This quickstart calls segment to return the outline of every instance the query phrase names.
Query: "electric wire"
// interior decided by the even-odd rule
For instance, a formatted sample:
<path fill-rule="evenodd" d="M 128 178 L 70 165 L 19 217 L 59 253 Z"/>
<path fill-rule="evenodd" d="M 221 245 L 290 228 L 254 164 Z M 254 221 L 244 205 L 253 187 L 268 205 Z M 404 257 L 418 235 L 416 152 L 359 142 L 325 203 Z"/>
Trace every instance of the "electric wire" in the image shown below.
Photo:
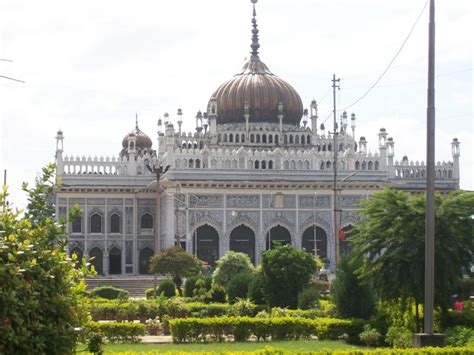
<path fill-rule="evenodd" d="M 344 111 L 351 107 L 355 105 L 365 98 L 369 93 L 380 81 L 388 71 L 399 55 L 402 51 L 405 45 L 411 36 L 414 30 L 425 10 L 429 1 L 427 0 L 424 5 L 421 11 L 402 44 L 386 68 L 373 84 L 367 89 L 365 93 L 351 104 L 338 111 Z"/>

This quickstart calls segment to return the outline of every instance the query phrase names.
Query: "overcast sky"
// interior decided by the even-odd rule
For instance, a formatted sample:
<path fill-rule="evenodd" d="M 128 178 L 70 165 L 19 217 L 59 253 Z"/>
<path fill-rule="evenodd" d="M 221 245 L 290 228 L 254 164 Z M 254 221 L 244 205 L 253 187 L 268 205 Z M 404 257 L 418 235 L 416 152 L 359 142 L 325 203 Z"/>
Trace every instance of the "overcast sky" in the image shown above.
<path fill-rule="evenodd" d="M 185 129 L 193 129 L 196 110 L 205 110 L 210 96 L 218 86 L 239 71 L 250 51 L 251 0 L 97 1 L 45 1 L 3 0 L 0 4 L 0 58 L 12 59 L 13 63 L 0 61 L 0 74 L 24 80 L 25 84 L 0 79 L 1 140 L 0 168 L 8 170 L 8 183 L 16 206 L 23 206 L 25 202 L 19 189 L 22 181 L 32 181 L 42 166 L 54 159 L 56 131 L 61 127 L 65 136 L 65 155 L 118 156 L 123 136 L 133 128 L 137 112 L 140 128 L 155 139 L 157 119 L 167 111 L 175 121 L 177 108 L 183 108 Z M 320 121 L 330 114 L 332 102 L 329 92 L 333 72 L 341 79 L 341 89 L 338 95 L 338 108 L 344 108 L 361 96 L 384 70 L 404 40 L 427 0 L 390 1 L 386 0 L 258 0 L 257 15 L 260 33 L 260 57 L 274 73 L 290 83 L 301 95 L 305 108 L 314 97 L 319 103 Z M 461 187 L 473 190 L 472 32 L 472 0 L 437 0 L 436 5 L 436 160 L 451 160 L 451 139 L 456 136 L 461 142 Z M 383 126 L 394 139 L 397 161 L 405 155 L 412 160 L 425 160 L 425 143 L 428 19 L 428 6 L 401 54 L 376 88 L 359 103 L 347 110 L 357 116 L 356 137 L 365 136 L 373 152 L 377 148 L 377 131 Z"/>

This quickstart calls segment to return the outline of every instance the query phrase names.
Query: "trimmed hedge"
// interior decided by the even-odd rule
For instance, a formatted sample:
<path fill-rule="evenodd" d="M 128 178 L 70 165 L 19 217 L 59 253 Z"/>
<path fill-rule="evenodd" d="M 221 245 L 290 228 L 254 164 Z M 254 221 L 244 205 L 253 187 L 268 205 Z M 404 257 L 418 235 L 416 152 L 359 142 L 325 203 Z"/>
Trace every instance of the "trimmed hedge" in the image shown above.
<path fill-rule="evenodd" d="M 128 299 L 129 294 L 127 290 L 117 288 L 110 286 L 101 286 L 99 287 L 94 288 L 90 291 L 90 295 L 93 297 L 99 297 L 111 300 L 113 299 L 117 299 L 121 298 Z"/>
<path fill-rule="evenodd" d="M 96 334 L 99 333 L 106 337 L 109 341 L 113 343 L 117 342 L 128 343 L 136 343 L 141 341 L 140 336 L 145 336 L 145 325 L 140 323 L 124 322 L 89 322 L 86 326 L 89 330 Z"/>
<path fill-rule="evenodd" d="M 221 318 L 191 318 L 175 319 L 170 321 L 170 328 L 174 343 L 209 341 L 209 340 L 222 341 L 229 336 L 233 337 L 235 341 L 244 341 L 253 335 L 259 340 L 264 340 L 270 337 L 274 340 L 284 340 L 306 338 L 314 335 L 321 339 L 335 340 L 347 333 L 349 339 L 356 339 L 358 335 L 363 329 L 363 322 L 358 320 L 347 320 L 326 318 L 318 319 L 293 318 L 289 317 L 281 318 L 262 318 L 240 317 L 223 317 Z"/>
<path fill-rule="evenodd" d="M 366 349 L 360 348 L 344 350 L 327 350 L 327 349 L 304 352 L 307 355 L 326 355 L 330 354 L 335 355 L 391 355 L 395 354 L 426 355 L 470 355 L 474 353 L 474 347 L 447 347 L 441 348 L 425 347 L 427 348 L 413 349 Z M 263 349 L 254 351 L 219 351 L 218 354 L 223 355 L 291 355 L 297 353 L 304 353 L 293 350 L 284 350 L 268 346 Z M 179 351 L 166 352 L 171 355 L 182 355 L 189 354 L 189 352 Z M 160 350 L 139 353 L 149 355 L 164 354 Z M 193 355 L 209 355 L 210 351 L 203 351 L 201 352 L 193 352 Z M 128 351 L 126 352 L 120 352 L 121 355 L 136 355 L 136 352 Z"/>

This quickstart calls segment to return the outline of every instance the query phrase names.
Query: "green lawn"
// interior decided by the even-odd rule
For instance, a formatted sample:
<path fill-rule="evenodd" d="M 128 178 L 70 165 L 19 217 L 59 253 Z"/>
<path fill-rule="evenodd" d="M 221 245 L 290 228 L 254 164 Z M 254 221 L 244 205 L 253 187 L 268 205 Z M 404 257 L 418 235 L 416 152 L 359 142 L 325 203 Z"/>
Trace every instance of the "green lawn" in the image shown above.
<path fill-rule="evenodd" d="M 270 346 L 274 348 L 292 350 L 303 350 L 307 351 L 311 350 L 334 349 L 345 349 L 354 348 L 355 346 L 349 345 L 343 341 L 329 341 L 307 340 L 299 340 L 297 341 L 254 342 L 222 343 L 190 344 L 107 344 L 105 347 L 105 354 L 117 352 L 133 351 L 138 354 L 141 352 L 154 352 L 158 353 L 171 351 L 182 352 L 198 352 L 202 351 L 209 352 L 234 351 L 251 351 L 265 348 Z M 82 350 L 85 346 L 81 346 L 77 349 Z M 85 354 L 85 352 L 77 352 L 80 354 Z"/>

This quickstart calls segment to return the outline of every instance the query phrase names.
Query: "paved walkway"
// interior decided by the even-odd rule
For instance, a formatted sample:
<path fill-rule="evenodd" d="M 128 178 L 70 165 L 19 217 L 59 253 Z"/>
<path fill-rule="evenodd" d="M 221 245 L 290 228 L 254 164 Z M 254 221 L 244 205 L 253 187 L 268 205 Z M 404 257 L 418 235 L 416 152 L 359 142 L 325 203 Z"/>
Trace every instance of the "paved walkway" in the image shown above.
<path fill-rule="evenodd" d="M 146 335 L 146 336 L 141 337 L 141 342 L 144 343 L 153 344 L 157 344 L 172 343 L 172 336 L 159 335 L 159 336 Z"/>

